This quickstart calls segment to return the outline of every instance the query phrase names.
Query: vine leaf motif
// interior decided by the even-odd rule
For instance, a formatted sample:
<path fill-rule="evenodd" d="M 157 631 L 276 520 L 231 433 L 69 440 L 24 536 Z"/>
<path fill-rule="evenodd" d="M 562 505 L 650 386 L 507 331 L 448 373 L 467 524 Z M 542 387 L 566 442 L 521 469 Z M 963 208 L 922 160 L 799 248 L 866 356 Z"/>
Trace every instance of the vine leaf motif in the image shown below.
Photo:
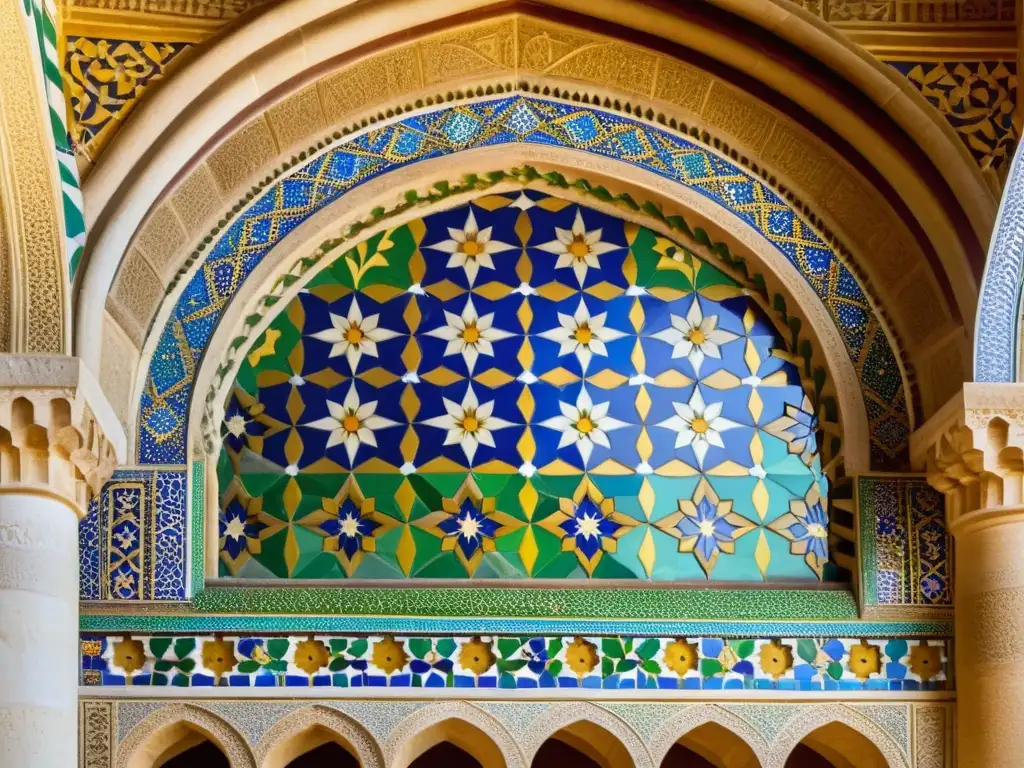
<path fill-rule="evenodd" d="M 373 253 L 369 255 L 369 241 L 364 241 L 360 243 L 344 257 L 347 266 L 352 276 L 354 288 L 359 288 L 362 280 L 371 268 L 388 266 L 388 261 L 384 253 L 392 248 L 394 244 L 390 237 L 394 230 L 389 228 L 384 234 Z"/>

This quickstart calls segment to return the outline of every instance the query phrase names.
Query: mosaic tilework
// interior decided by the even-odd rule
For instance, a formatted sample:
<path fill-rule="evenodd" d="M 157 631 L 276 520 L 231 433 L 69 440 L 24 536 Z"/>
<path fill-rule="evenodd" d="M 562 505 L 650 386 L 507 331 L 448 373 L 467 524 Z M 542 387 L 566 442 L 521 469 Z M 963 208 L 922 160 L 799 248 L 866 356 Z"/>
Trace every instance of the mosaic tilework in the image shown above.
<path fill-rule="evenodd" d="M 80 599 L 127 601 L 150 600 L 184 600 L 186 596 L 186 577 L 187 528 L 185 519 L 186 475 L 183 469 L 131 470 L 119 469 L 90 505 L 89 513 L 80 524 Z"/>
<path fill-rule="evenodd" d="M 890 66 L 904 74 L 943 115 L 956 131 L 981 167 L 997 168 L 1012 157 L 1018 138 L 1012 119 L 1017 97 L 1016 61 L 933 62 L 889 62 Z"/>
<path fill-rule="evenodd" d="M 952 605 L 952 573 L 951 538 L 946 529 L 944 497 L 931 488 L 923 477 L 860 476 L 857 485 L 860 523 L 862 596 L 865 606 L 918 606 L 947 607 Z"/>
<path fill-rule="evenodd" d="M 558 144 L 631 163 L 690 186 L 758 230 L 798 268 L 825 303 L 841 333 L 862 380 L 872 426 L 875 467 L 901 463 L 908 433 L 907 407 L 900 371 L 893 351 L 859 283 L 828 246 L 781 198 L 739 167 L 682 138 L 627 118 L 589 108 L 524 97 L 510 97 L 448 107 L 365 133 L 314 158 L 266 192 L 217 239 L 200 270 L 186 286 L 159 341 L 140 406 L 139 459 L 141 463 L 182 463 L 185 456 L 185 417 L 198 362 L 225 305 L 239 284 L 277 242 L 314 212 L 367 179 L 418 160 L 447 155 L 472 147 L 517 142 Z"/>
<path fill-rule="evenodd" d="M 80 37 L 69 37 L 66 42 L 66 53 L 63 65 L 71 117 L 70 134 L 76 152 L 93 162 L 130 114 L 142 94 L 151 84 L 165 76 L 170 63 L 191 46 L 185 43 L 154 42 Z"/>
<path fill-rule="evenodd" d="M 827 488 L 817 455 L 815 414 L 791 355 L 757 303 L 733 279 L 647 228 L 533 190 L 486 197 L 387 231 L 337 259 L 276 317 L 241 364 L 222 428 L 224 454 L 220 463 L 222 576 L 303 578 L 517 578 L 781 579 L 822 577 L 827 558 Z"/>
<path fill-rule="evenodd" d="M 82 636 L 82 682 L 87 685 L 174 686 L 183 687 L 490 688 L 512 689 L 575 688 L 686 690 L 755 690 L 910 691 L 947 689 L 948 648 L 945 641 L 904 639 L 655 637 L 591 636 L 325 636 L 261 637 L 217 636 Z"/>

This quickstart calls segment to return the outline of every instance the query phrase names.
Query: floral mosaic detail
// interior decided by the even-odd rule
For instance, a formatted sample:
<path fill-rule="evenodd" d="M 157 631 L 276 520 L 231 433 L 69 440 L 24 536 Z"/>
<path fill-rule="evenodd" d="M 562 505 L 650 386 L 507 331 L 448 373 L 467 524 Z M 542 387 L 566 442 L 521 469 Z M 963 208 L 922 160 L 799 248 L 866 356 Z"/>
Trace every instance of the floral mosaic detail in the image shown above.
<path fill-rule="evenodd" d="M 83 680 L 96 685 L 274 687 L 291 686 L 442 688 L 478 687 L 524 689 L 567 687 L 676 690 L 760 689 L 770 690 L 895 691 L 948 690 L 948 646 L 941 640 L 809 638 L 636 637 L 616 636 L 306 636 L 284 637 L 190 636 L 87 636 L 82 639 Z"/>
<path fill-rule="evenodd" d="M 930 487 L 924 477 L 860 476 L 857 481 L 857 500 L 859 507 L 861 557 L 861 591 L 868 612 L 889 607 L 911 607 L 947 612 L 952 607 L 953 585 L 951 554 L 952 540 L 945 523 L 945 501 L 943 495 Z"/>
<path fill-rule="evenodd" d="M 375 235 L 320 270 L 279 313 L 242 359 L 226 409 L 218 474 L 226 527 L 220 555 L 222 575 L 255 578 L 450 578 L 821 579 L 828 551 L 814 544 L 812 560 L 791 538 L 796 529 L 776 525 L 813 487 L 828 495 L 814 434 L 818 427 L 799 367 L 760 303 L 733 278 L 649 229 L 530 188 L 521 192 L 489 195 Z M 350 538 L 327 550 L 321 504 L 352 478 L 376 503 L 373 520 L 344 507 Z M 463 486 L 479 490 L 451 506 Z M 450 259 L 427 256 L 440 245 Z"/>
<path fill-rule="evenodd" d="M 812 487 L 803 501 L 790 501 L 791 511 L 772 522 L 769 527 L 791 541 L 791 553 L 803 556 L 809 566 L 820 576 L 828 557 L 828 520 L 822 499 L 817 487 Z"/>

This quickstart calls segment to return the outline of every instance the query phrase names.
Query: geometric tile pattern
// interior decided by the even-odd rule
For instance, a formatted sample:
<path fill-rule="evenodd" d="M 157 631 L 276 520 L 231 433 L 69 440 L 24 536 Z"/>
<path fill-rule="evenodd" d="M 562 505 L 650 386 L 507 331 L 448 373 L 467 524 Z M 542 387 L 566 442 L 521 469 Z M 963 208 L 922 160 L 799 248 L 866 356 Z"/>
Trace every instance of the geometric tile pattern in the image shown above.
<path fill-rule="evenodd" d="M 916 606 L 949 607 L 953 603 L 952 540 L 946 528 L 944 496 L 930 487 L 924 477 L 859 476 L 857 489 L 861 534 L 861 579 L 864 604 L 868 606 Z"/>
<path fill-rule="evenodd" d="M 784 200 L 748 171 L 679 136 L 626 117 L 587 107 L 519 96 L 448 106 L 360 134 L 317 155 L 262 194 L 211 244 L 198 271 L 185 286 L 158 341 L 140 403 L 139 461 L 144 464 L 183 464 L 186 453 L 186 417 L 198 362 L 229 299 L 271 248 L 308 217 L 367 179 L 420 160 L 449 155 L 474 147 L 522 142 L 562 146 L 627 162 L 690 187 L 755 229 L 793 263 L 818 295 L 838 328 L 862 382 L 871 427 L 873 467 L 880 468 L 902 463 L 908 432 L 907 404 L 899 366 L 880 321 L 858 281 L 833 251 Z"/>
<path fill-rule="evenodd" d="M 80 561 L 80 599 L 128 601 L 149 600 L 184 600 L 186 596 L 186 572 L 187 528 L 185 516 L 187 490 L 185 469 L 133 470 L 118 469 L 90 504 L 87 516 L 80 522 L 79 537 Z"/>
<path fill-rule="evenodd" d="M 1016 61 L 936 62 L 888 62 L 891 66 L 906 76 L 922 93 L 926 99 L 944 115 L 982 168 L 998 168 L 1013 156 L 1018 137 L 1013 122 L 1017 89 Z"/>
<path fill-rule="evenodd" d="M 950 689 L 948 640 L 834 638 L 563 636 L 270 636 L 81 636 L 82 683 L 97 686 L 195 687 L 468 688 L 517 689 L 574 688 L 625 690 L 734 690 L 917 691 Z"/>
<path fill-rule="evenodd" d="M 221 561 L 224 575 L 301 578 L 584 578 L 769 580 L 821 577 L 827 558 L 827 487 L 817 455 L 815 413 L 783 341 L 754 299 L 728 276 L 651 230 L 541 192 L 498 194 L 397 227 L 338 257 L 278 314 L 241 364 L 222 428 L 221 489 Z"/>

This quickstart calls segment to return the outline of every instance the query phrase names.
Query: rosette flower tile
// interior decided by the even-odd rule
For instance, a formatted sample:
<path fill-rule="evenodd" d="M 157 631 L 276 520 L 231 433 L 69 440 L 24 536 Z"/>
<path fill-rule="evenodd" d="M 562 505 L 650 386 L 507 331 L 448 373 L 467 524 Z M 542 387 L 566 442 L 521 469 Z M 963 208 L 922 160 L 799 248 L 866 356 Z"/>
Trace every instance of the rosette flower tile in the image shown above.
<path fill-rule="evenodd" d="M 245 352 L 225 411 L 219 478 L 222 503 L 220 553 L 223 575 L 256 578 L 448 578 L 811 579 L 823 577 L 828 557 L 828 490 L 817 455 L 817 390 L 801 377 L 798 360 L 758 298 L 757 281 L 723 271 L 654 231 L 577 203 L 531 190 L 489 195 L 373 235 L 317 271 Z"/>

